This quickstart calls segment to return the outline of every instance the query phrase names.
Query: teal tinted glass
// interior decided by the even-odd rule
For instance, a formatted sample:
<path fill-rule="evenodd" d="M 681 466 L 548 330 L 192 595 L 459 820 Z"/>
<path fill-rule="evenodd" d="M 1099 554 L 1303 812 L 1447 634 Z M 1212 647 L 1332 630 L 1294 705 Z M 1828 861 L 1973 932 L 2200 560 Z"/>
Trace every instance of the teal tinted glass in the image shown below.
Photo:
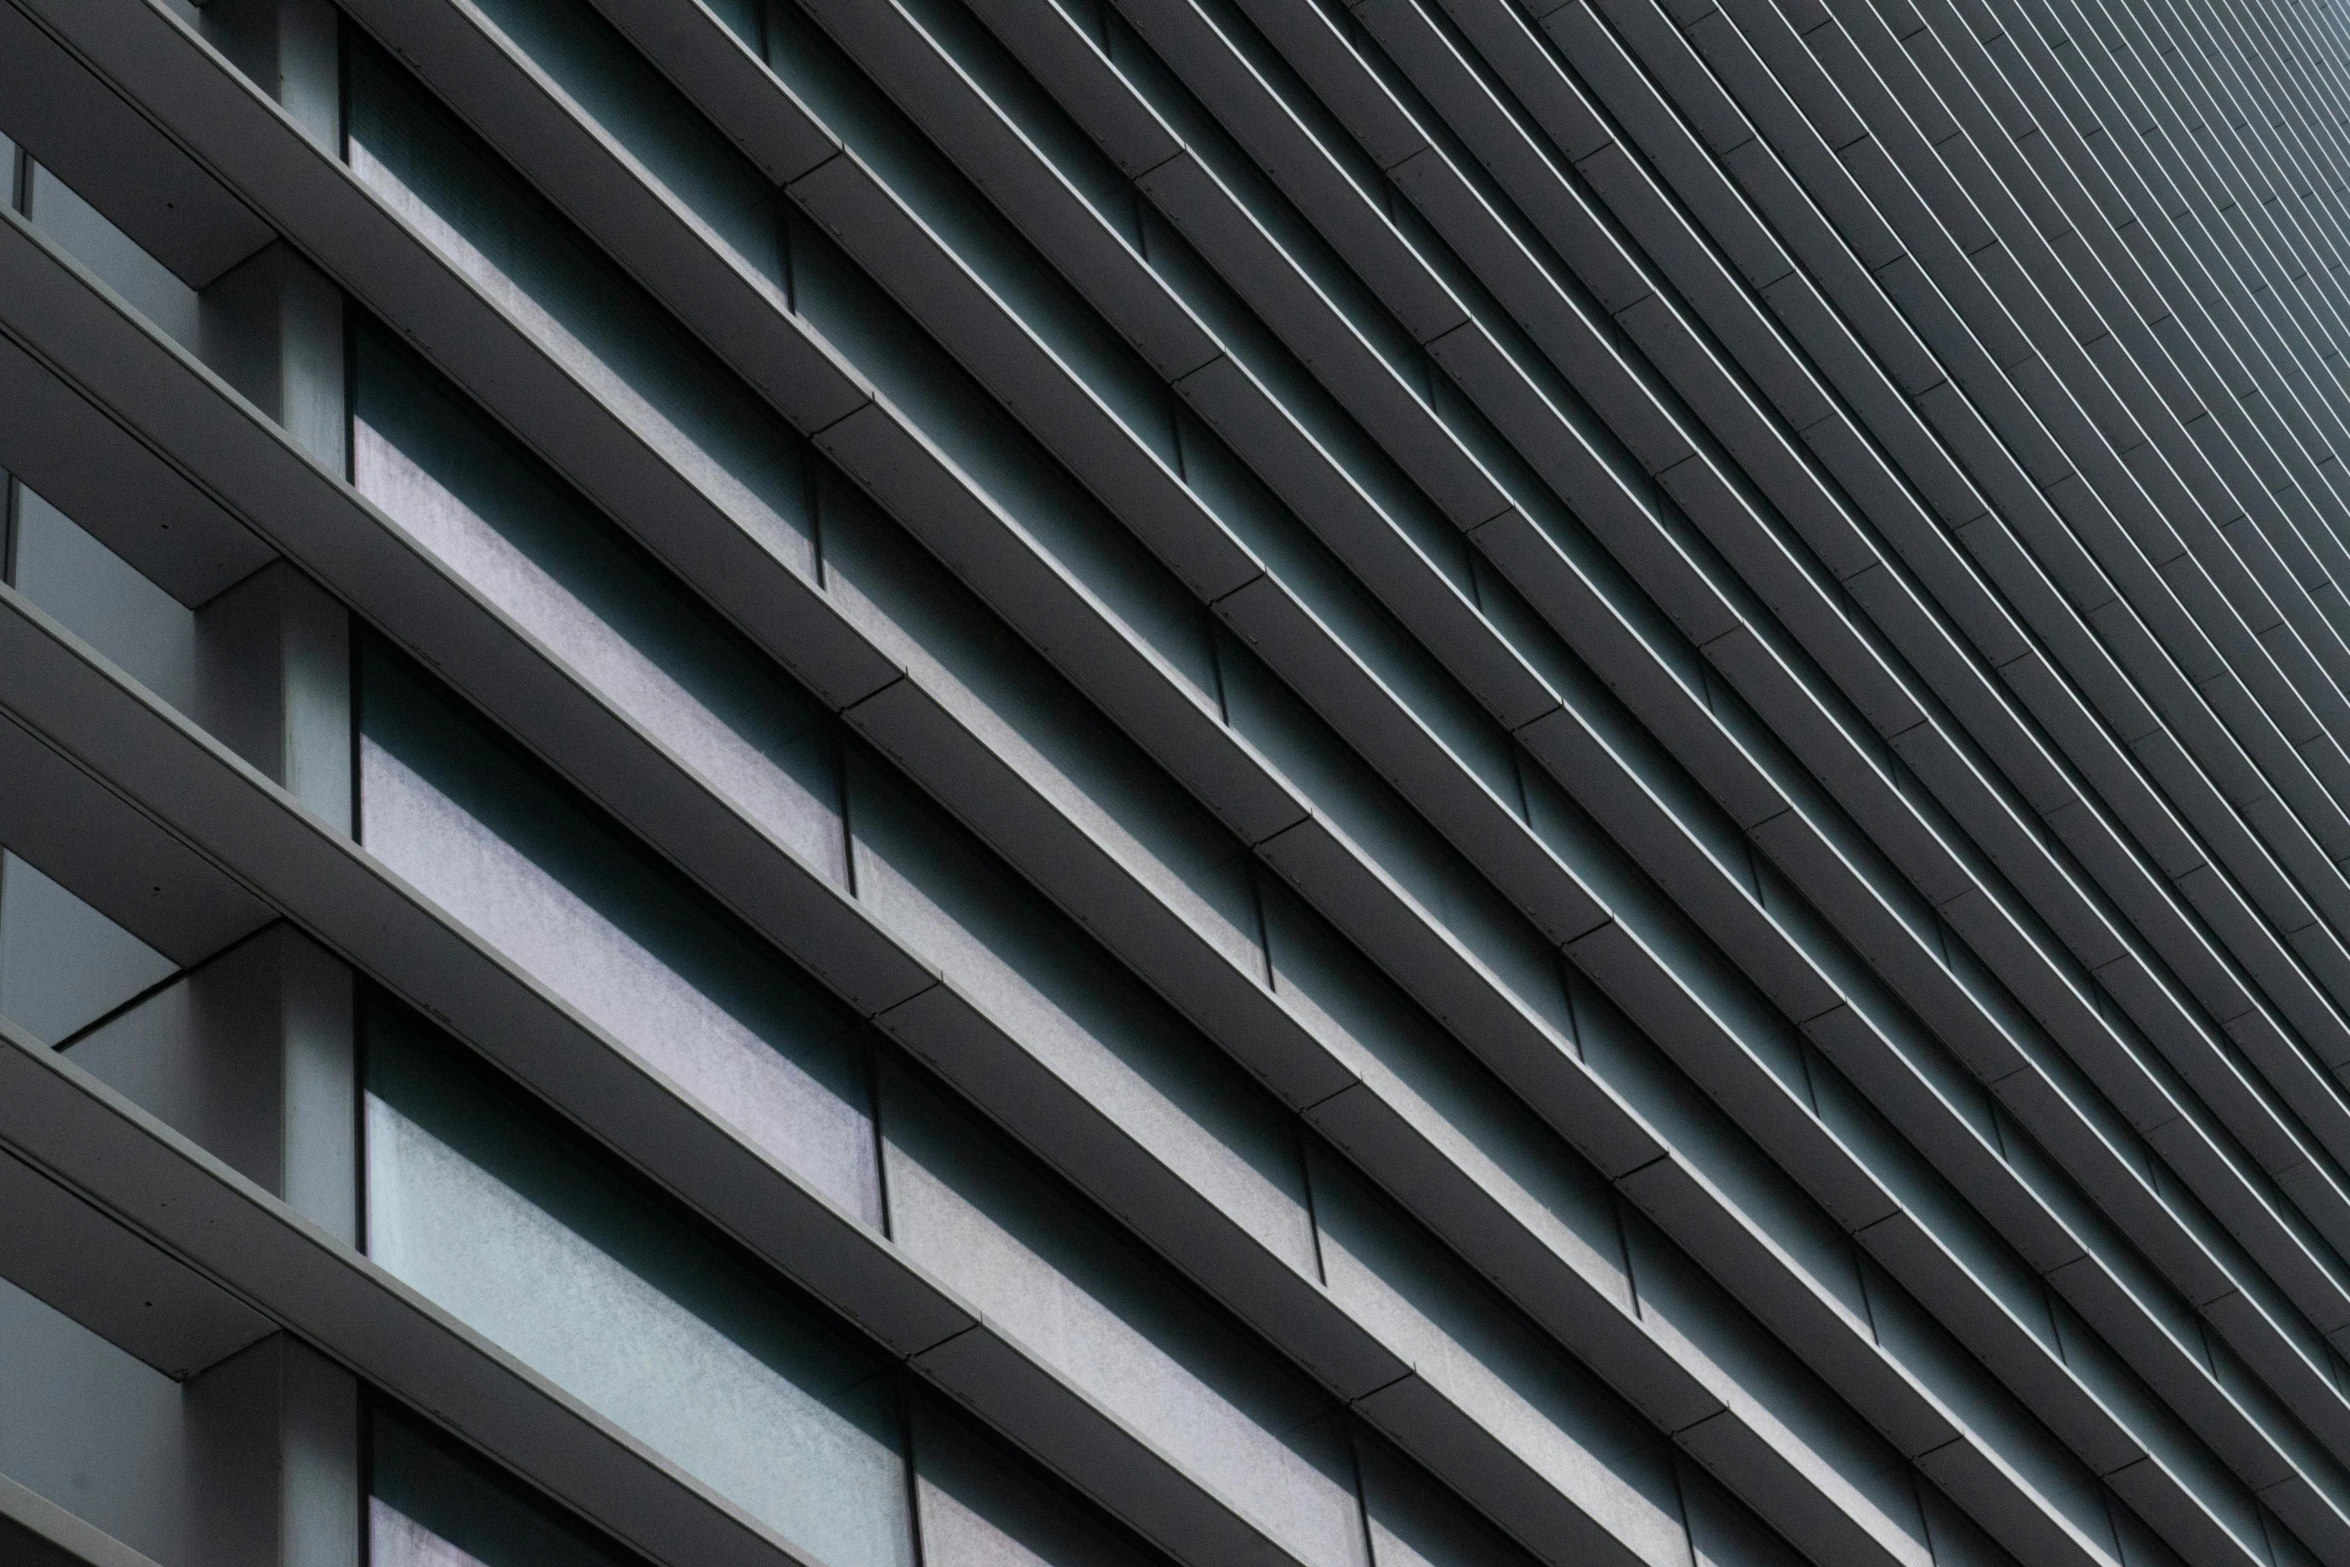
<path fill-rule="evenodd" d="M 369 638 L 360 648 L 361 838 L 372 853 L 728 1123 L 850 1211 L 879 1223 L 879 1189 L 862 1047 L 853 1018 L 768 945 L 394 652 Z"/>
<path fill-rule="evenodd" d="M 349 157 L 354 172 L 527 332 L 764 545 L 799 566 L 812 564 L 805 509 L 804 443 L 712 354 L 693 339 L 474 136 L 430 99 L 396 63 L 369 44 L 354 42 L 349 69 Z"/>
<path fill-rule="evenodd" d="M 1153 1567 L 1166 1559 L 1133 1540 L 1122 1528 L 1014 1456 L 1001 1443 L 941 1397 L 916 1398 L 910 1423 L 917 1471 L 923 1567 Z"/>
<path fill-rule="evenodd" d="M 633 48 L 605 18 L 583 0 L 484 0 L 481 10 L 591 117 L 763 276 L 780 283 L 782 268 L 775 190 L 749 159 Z"/>
<path fill-rule="evenodd" d="M 911 1560 L 901 1423 L 886 1363 L 817 1316 L 810 1306 L 412 1015 L 377 997 L 364 1010 L 367 1250 L 379 1263 L 684 1471 L 829 1567 L 894 1567 Z"/>
<path fill-rule="evenodd" d="M 640 1560 L 566 1516 L 403 1410 L 378 1401 L 371 1406 L 367 1422 L 369 1503 L 366 1533 L 368 1563 L 376 1567 L 643 1567 Z"/>
<path fill-rule="evenodd" d="M 729 799 L 803 858 L 838 879 L 842 874 L 836 743 L 822 711 L 799 687 L 558 476 L 492 427 L 486 417 L 371 320 L 354 333 L 353 481 L 368 498 Z"/>
<path fill-rule="evenodd" d="M 1312 1567 L 1361 1567 L 1360 1511 L 1339 1408 L 1326 1393 L 1106 1217 L 1091 1200 L 1033 1161 L 995 1129 L 912 1074 L 886 1065 L 882 1068 L 893 1234 L 901 1247 L 1020 1344 L 1169 1456 L 1227 1497 L 1297 1561 Z"/>
<path fill-rule="evenodd" d="M 1357 1424 L 1351 1433 L 1363 1493 L 1372 1567 L 1531 1567 L 1533 1559 L 1382 1439 Z"/>

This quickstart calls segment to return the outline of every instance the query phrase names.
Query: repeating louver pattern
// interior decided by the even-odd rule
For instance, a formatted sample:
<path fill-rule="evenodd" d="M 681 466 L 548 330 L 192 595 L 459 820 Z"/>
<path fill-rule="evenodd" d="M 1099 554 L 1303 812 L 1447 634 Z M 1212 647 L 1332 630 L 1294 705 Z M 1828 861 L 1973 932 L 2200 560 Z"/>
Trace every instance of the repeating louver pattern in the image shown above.
<path fill-rule="evenodd" d="M 186 1378 L 280 1329 L 631 1550 L 665 1563 L 1683 1567 L 2350 1567 L 2350 15 L 2330 0 L 359 0 L 354 0 L 3 0 L 0 127 L 18 150 L 0 252 L 0 464 L 14 475 L 1 630 L 0 1203 L 72 1245 L 0 1245 L 0 1273 L 158 1370 Z M 241 962 L 268 930 L 359 1054 L 322 1103 L 343 1184 L 241 1155 L 213 1089 L 125 1069 L 154 996 Z M 27 976 L 104 945 L 135 951 L 87 1006 Z M 32 1491 L 1 1524 L 111 1563 Z M 113 609 L 78 540 L 158 594 L 152 614 Z M 256 730 L 243 651 L 261 637 L 277 706 Z M 688 1229 L 720 1262 L 629 1260 Z"/>

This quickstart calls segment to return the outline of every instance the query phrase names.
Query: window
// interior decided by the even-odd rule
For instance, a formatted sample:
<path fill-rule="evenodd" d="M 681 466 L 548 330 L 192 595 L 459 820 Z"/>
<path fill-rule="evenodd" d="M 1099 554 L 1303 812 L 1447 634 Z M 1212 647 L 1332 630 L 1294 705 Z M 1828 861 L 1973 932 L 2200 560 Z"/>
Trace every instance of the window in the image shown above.
<path fill-rule="evenodd" d="M 668 1460 L 829 1567 L 897 1567 L 912 1560 L 900 1407 L 887 1365 L 758 1268 L 410 1014 L 378 997 L 364 1011 L 366 1250 L 382 1265 Z"/>

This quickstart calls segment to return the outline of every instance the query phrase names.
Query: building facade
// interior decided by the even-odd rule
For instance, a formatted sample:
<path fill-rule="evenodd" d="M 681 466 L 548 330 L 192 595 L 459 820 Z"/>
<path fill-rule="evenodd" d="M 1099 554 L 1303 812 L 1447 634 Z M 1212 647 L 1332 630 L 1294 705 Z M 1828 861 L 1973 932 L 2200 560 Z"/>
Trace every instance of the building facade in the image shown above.
<path fill-rule="evenodd" d="M 0 1561 L 156 1567 L 2350 1567 L 2350 17 L 2335 0 L 192 0 L 0 0 L 0 540 Z"/>

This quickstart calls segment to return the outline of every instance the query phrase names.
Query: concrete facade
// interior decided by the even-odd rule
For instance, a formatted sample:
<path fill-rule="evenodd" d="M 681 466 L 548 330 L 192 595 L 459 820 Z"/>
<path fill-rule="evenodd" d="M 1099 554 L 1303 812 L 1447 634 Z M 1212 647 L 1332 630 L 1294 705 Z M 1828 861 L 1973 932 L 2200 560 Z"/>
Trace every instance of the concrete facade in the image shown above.
<path fill-rule="evenodd" d="M 0 1560 L 110 1567 L 1025 1567 L 1634 1567 L 2350 1567 L 2350 89 L 2350 17 L 2328 0 L 0 0 Z"/>

